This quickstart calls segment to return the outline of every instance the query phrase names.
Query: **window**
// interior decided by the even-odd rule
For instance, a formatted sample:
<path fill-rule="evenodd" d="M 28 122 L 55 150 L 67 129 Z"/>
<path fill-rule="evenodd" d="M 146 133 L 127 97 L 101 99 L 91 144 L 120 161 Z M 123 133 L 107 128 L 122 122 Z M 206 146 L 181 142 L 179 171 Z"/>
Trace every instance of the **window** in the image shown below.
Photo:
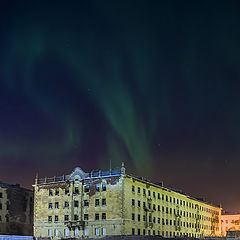
<path fill-rule="evenodd" d="M 102 235 L 105 236 L 106 234 L 106 228 L 103 227 L 102 230 Z"/>
<path fill-rule="evenodd" d="M 74 236 L 78 236 L 79 232 L 78 233 L 78 228 L 75 228 L 74 232 Z"/>
<path fill-rule="evenodd" d="M 158 199 L 160 199 L 160 193 L 158 193 Z"/>
<path fill-rule="evenodd" d="M 140 207 L 141 206 L 140 201 L 139 199 L 138 201 L 138 207 Z"/>
<path fill-rule="evenodd" d="M 55 229 L 54 231 L 54 235 L 57 236 L 58 236 L 58 229 Z"/>
<path fill-rule="evenodd" d="M 106 191 L 106 184 L 102 184 L 102 191 Z"/>
<path fill-rule="evenodd" d="M 162 200 L 164 200 L 164 195 L 162 193 Z"/>
<path fill-rule="evenodd" d="M 146 216 L 144 214 L 143 216 L 143 220 L 145 223 L 146 219 Z"/>
<path fill-rule="evenodd" d="M 51 237 L 52 235 L 52 229 L 48 229 L 48 236 Z"/>
<path fill-rule="evenodd" d="M 166 201 L 168 201 L 168 196 L 166 196 Z"/>
<path fill-rule="evenodd" d="M 132 228 L 132 235 L 135 235 L 135 230 L 136 229 Z"/>
<path fill-rule="evenodd" d="M 97 212 L 95 215 L 95 220 L 99 220 L 99 214 Z"/>
<path fill-rule="evenodd" d="M 99 206 L 99 199 L 96 199 L 95 202 L 95 206 Z"/>
<path fill-rule="evenodd" d="M 89 200 L 84 200 L 84 206 L 89 206 Z"/>
<path fill-rule="evenodd" d="M 96 192 L 100 192 L 100 185 L 97 184 L 96 187 Z"/>
<path fill-rule="evenodd" d="M 58 197 L 59 193 L 59 189 L 55 189 L 55 195 L 57 195 Z"/>
<path fill-rule="evenodd" d="M 48 222 L 52 222 L 52 216 L 48 216 Z"/>
<path fill-rule="evenodd" d="M 100 228 L 95 228 L 95 235 L 98 236 L 100 235 Z"/>
<path fill-rule="evenodd" d="M 74 192 L 75 194 L 79 194 L 79 187 L 75 187 L 75 191 Z"/>
<path fill-rule="evenodd" d="M 106 220 L 106 213 L 102 213 L 102 220 Z"/>
<path fill-rule="evenodd" d="M 2 218 L 0 214 L 0 223 L 2 220 Z"/>
<path fill-rule="evenodd" d="M 0 203 L 0 209 L 2 209 L 2 203 Z"/>
<path fill-rule="evenodd" d="M 160 211 L 160 205 L 158 205 L 158 211 Z"/>
<path fill-rule="evenodd" d="M 135 188 L 132 184 L 132 192 L 135 192 Z"/>
<path fill-rule="evenodd" d="M 132 220 L 135 220 L 135 215 L 136 214 L 132 213 Z"/>
<path fill-rule="evenodd" d="M 136 200 L 132 199 L 132 206 L 135 206 L 135 201 Z"/>
<path fill-rule="evenodd" d="M 49 196 L 53 196 L 53 194 L 52 189 L 49 189 Z"/>
<path fill-rule="evenodd" d="M 152 217 L 153 216 L 149 215 L 149 222 L 152 222 Z"/>
<path fill-rule="evenodd" d="M 79 218 L 78 215 L 75 214 L 74 216 L 74 220 L 77 221 L 78 221 Z"/>
<path fill-rule="evenodd" d="M 156 207 L 154 203 L 153 206 L 153 210 L 156 210 Z"/>
<path fill-rule="evenodd" d="M 106 204 L 106 199 L 104 197 L 102 200 L 102 205 L 105 206 Z"/>
<path fill-rule="evenodd" d="M 57 202 L 55 202 L 55 208 L 58 209 L 59 207 L 59 203 Z"/>
<path fill-rule="evenodd" d="M 138 216 L 138 221 L 140 221 L 141 217 L 139 213 Z"/>
<path fill-rule="evenodd" d="M 152 191 L 148 190 L 148 196 L 151 196 L 151 192 Z"/>
<path fill-rule="evenodd" d="M 69 202 L 67 201 L 65 201 L 64 206 L 64 208 L 68 208 L 69 206 Z"/>
<path fill-rule="evenodd" d="M 138 187 L 138 192 L 140 195 L 140 187 Z"/>
<path fill-rule="evenodd" d="M 160 224 L 160 218 L 158 218 L 158 224 Z"/>
<path fill-rule="evenodd" d="M 0 198 L 2 198 L 2 192 L 0 192 Z"/>
<path fill-rule="evenodd" d="M 55 222 L 58 222 L 58 216 L 55 216 Z"/>
<path fill-rule="evenodd" d="M 156 221 L 156 218 L 154 216 L 153 218 L 153 223 L 157 222 Z"/>
<path fill-rule="evenodd" d="M 48 208 L 51 209 L 52 209 L 52 203 L 49 203 Z"/>
<path fill-rule="evenodd" d="M 156 195 L 155 197 L 155 192 L 153 192 L 153 196 L 155 199 Z"/>
<path fill-rule="evenodd" d="M 84 220 L 88 220 L 88 214 L 84 214 Z"/>
<path fill-rule="evenodd" d="M 141 235 L 140 229 L 138 229 L 138 235 Z"/>
<path fill-rule="evenodd" d="M 147 207 L 146 206 L 146 202 L 143 202 L 143 208 Z"/>
<path fill-rule="evenodd" d="M 87 236 L 88 236 L 88 229 L 86 227 L 84 230 L 84 235 Z"/>
<path fill-rule="evenodd" d="M 69 215 L 65 215 L 64 217 L 64 221 L 68 221 L 69 219 Z"/>
<path fill-rule="evenodd" d="M 143 235 L 146 235 L 146 231 L 147 230 L 143 229 Z"/>
<path fill-rule="evenodd" d="M 84 192 L 89 192 L 89 186 L 84 186 Z"/>
<path fill-rule="evenodd" d="M 64 236 L 67 237 L 69 236 L 69 229 L 64 229 Z"/>
<path fill-rule="evenodd" d="M 78 207 L 79 206 L 79 202 L 75 200 L 74 203 L 74 207 Z"/>
<path fill-rule="evenodd" d="M 9 222 L 9 216 L 8 215 L 4 216 L 6 217 L 6 222 Z"/>
<path fill-rule="evenodd" d="M 65 188 L 65 194 L 69 194 L 69 188 Z"/>
<path fill-rule="evenodd" d="M 146 191 L 147 190 L 143 189 L 143 195 L 146 195 Z"/>

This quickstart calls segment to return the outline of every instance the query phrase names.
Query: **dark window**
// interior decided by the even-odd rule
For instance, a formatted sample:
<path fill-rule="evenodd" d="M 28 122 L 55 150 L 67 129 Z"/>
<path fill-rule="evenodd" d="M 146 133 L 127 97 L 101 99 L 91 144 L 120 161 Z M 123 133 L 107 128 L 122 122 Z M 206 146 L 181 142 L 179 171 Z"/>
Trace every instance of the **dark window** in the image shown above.
<path fill-rule="evenodd" d="M 106 213 L 102 213 L 102 220 L 106 220 Z"/>
<path fill-rule="evenodd" d="M 153 216 L 149 215 L 149 222 L 152 222 L 152 217 Z"/>
<path fill-rule="evenodd" d="M 146 206 L 146 202 L 143 202 L 143 208 L 147 207 Z"/>
<path fill-rule="evenodd" d="M 160 211 L 160 205 L 158 205 L 158 211 Z"/>
<path fill-rule="evenodd" d="M 75 191 L 74 192 L 75 194 L 79 194 L 79 187 L 75 187 Z"/>
<path fill-rule="evenodd" d="M 138 193 L 140 193 L 140 187 L 138 187 Z"/>
<path fill-rule="evenodd" d="M 57 202 L 55 202 L 55 208 L 59 209 L 57 208 L 59 208 L 59 203 Z"/>
<path fill-rule="evenodd" d="M 135 206 L 135 201 L 136 200 L 132 199 L 132 206 Z"/>
<path fill-rule="evenodd" d="M 132 213 L 132 220 L 135 220 L 135 215 L 136 214 Z"/>
<path fill-rule="evenodd" d="M 84 206 L 89 206 L 89 200 L 84 200 Z"/>
<path fill-rule="evenodd" d="M 69 194 L 69 188 L 65 188 L 65 194 Z"/>
<path fill-rule="evenodd" d="M 151 196 L 151 192 L 152 191 L 148 190 L 148 196 Z"/>
<path fill-rule="evenodd" d="M 99 206 L 99 199 L 96 199 L 95 202 L 95 206 Z"/>
<path fill-rule="evenodd" d="M 144 228 L 143 230 L 143 235 L 147 234 L 146 233 L 146 230 Z"/>
<path fill-rule="evenodd" d="M 160 224 L 160 218 L 158 218 L 158 224 Z"/>
<path fill-rule="evenodd" d="M 52 216 L 48 216 L 48 222 L 52 222 Z"/>
<path fill-rule="evenodd" d="M 69 219 L 69 215 L 65 215 L 64 217 L 64 221 L 68 221 Z"/>
<path fill-rule="evenodd" d="M 102 200 L 102 205 L 104 205 L 105 207 L 106 203 L 106 199 L 104 197 Z"/>
<path fill-rule="evenodd" d="M 2 192 L 0 192 L 0 198 L 2 198 Z"/>
<path fill-rule="evenodd" d="M 153 196 L 155 199 L 156 195 L 155 197 L 155 192 L 153 192 Z"/>
<path fill-rule="evenodd" d="M 146 219 L 146 216 L 144 214 L 143 216 L 143 220 L 145 223 Z"/>
<path fill-rule="evenodd" d="M 6 217 L 6 222 L 9 222 L 9 216 L 8 215 L 4 216 Z"/>
<path fill-rule="evenodd" d="M 139 213 L 138 215 L 138 220 L 139 222 L 141 217 Z"/>
<path fill-rule="evenodd" d="M 162 193 L 162 200 L 164 200 L 164 195 Z"/>
<path fill-rule="evenodd" d="M 141 206 L 140 201 L 139 199 L 138 201 L 138 207 L 140 207 Z"/>
<path fill-rule="evenodd" d="M 49 203 L 48 208 L 51 209 L 52 209 L 52 203 Z"/>
<path fill-rule="evenodd" d="M 89 186 L 84 186 L 84 192 L 89 192 Z"/>
<path fill-rule="evenodd" d="M 106 184 L 102 184 L 102 191 L 106 191 Z"/>
<path fill-rule="evenodd" d="M 146 191 L 147 190 L 143 189 L 143 195 L 146 195 Z"/>
<path fill-rule="evenodd" d="M 168 201 L 168 196 L 166 196 L 166 201 Z"/>
<path fill-rule="evenodd" d="M 138 231 L 138 235 L 141 235 L 140 230 L 139 228 Z"/>
<path fill-rule="evenodd" d="M 64 208 L 68 208 L 69 206 L 69 202 L 67 201 L 65 201 L 64 206 Z"/>
<path fill-rule="evenodd" d="M 160 193 L 158 193 L 158 199 L 160 199 Z"/>
<path fill-rule="evenodd" d="M 96 192 L 99 192 L 100 190 L 100 185 L 96 185 Z"/>
<path fill-rule="evenodd" d="M 49 189 L 49 196 L 53 196 L 53 194 L 52 189 Z"/>
<path fill-rule="evenodd" d="M 132 192 L 135 192 L 135 188 L 136 187 L 132 186 Z"/>
<path fill-rule="evenodd" d="M 79 219 L 78 215 L 75 214 L 74 216 L 74 220 L 77 221 Z"/>
<path fill-rule="evenodd" d="M 153 210 L 156 210 L 156 207 L 154 203 L 153 206 Z"/>
<path fill-rule="evenodd" d="M 58 222 L 58 216 L 55 216 L 55 222 Z"/>
<path fill-rule="evenodd" d="M 156 218 L 154 216 L 153 218 L 153 223 L 157 222 L 156 221 Z"/>
<path fill-rule="evenodd" d="M 74 207 L 78 207 L 79 206 L 79 202 L 75 200 L 74 203 Z"/>
<path fill-rule="evenodd" d="M 56 189 L 55 191 L 55 195 L 59 195 L 59 189 Z"/>
<path fill-rule="evenodd" d="M 2 220 L 2 218 L 0 214 L 0 223 Z"/>
<path fill-rule="evenodd" d="M 135 235 L 135 230 L 136 229 L 132 228 L 132 235 Z"/>
<path fill-rule="evenodd" d="M 84 214 L 84 220 L 88 220 L 88 214 Z"/>
<path fill-rule="evenodd" d="M 164 219 L 162 219 L 162 225 L 166 224 L 164 223 Z"/>
<path fill-rule="evenodd" d="M 99 220 L 99 214 L 97 212 L 95 215 L 95 220 Z"/>

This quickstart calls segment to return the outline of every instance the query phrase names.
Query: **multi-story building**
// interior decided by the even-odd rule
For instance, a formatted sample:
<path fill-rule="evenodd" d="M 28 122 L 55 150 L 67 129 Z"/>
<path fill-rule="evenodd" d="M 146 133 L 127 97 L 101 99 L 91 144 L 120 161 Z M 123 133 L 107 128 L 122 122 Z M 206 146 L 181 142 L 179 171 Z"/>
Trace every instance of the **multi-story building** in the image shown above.
<path fill-rule="evenodd" d="M 34 232 L 34 237 L 51 237 L 54 239 L 76 237 L 91 237 L 95 238 L 107 235 L 160 235 L 165 237 L 186 236 L 192 237 L 209 236 L 217 236 L 221 234 L 221 208 L 189 196 L 179 191 L 174 190 L 165 187 L 161 184 L 155 184 L 145 179 L 132 176 L 126 174 L 124 166 L 122 166 L 121 170 L 104 172 L 100 171 L 93 171 L 89 173 L 83 172 L 80 168 L 76 168 L 70 175 L 65 175 L 58 177 L 40 179 L 36 179 L 34 186 L 35 190 Z"/>
<path fill-rule="evenodd" d="M 29 190 L 30 189 L 23 188 L 18 184 L 9 184 L 0 182 L 0 235 L 33 235 L 33 191 Z"/>
<path fill-rule="evenodd" d="M 240 214 L 234 213 L 236 214 L 225 214 L 221 215 L 221 223 L 222 235 L 225 236 L 226 236 L 227 232 L 234 231 L 240 231 Z"/>

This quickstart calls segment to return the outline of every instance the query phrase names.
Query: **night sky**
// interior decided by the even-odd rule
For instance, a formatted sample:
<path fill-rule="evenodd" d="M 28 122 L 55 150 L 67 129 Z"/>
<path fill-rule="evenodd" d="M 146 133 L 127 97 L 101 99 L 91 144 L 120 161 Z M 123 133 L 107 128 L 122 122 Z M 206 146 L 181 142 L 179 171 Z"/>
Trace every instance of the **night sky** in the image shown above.
<path fill-rule="evenodd" d="M 30 188 L 38 171 L 39 177 L 59 175 L 71 172 L 77 165 L 87 172 L 93 169 L 108 169 L 111 161 L 113 168 L 120 167 L 123 160 L 128 172 L 138 176 L 144 176 L 155 182 L 164 181 L 164 185 L 179 189 L 197 197 L 204 197 L 215 203 L 221 203 L 225 210 L 240 211 L 239 175 L 240 171 L 240 16 L 240 1 L 98 1 L 12 1 L 1 1 L 0 8 L 0 180 L 11 183 L 17 183 Z"/>

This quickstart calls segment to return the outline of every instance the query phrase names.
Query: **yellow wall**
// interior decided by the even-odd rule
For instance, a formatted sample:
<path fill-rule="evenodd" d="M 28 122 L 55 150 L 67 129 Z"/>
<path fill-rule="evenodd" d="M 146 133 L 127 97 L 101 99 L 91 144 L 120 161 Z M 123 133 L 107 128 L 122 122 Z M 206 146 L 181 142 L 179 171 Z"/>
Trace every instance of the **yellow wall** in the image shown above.
<path fill-rule="evenodd" d="M 140 234 L 142 235 L 145 228 L 145 234 L 149 234 L 153 235 L 172 236 L 188 235 L 189 236 L 219 236 L 221 232 L 220 220 L 221 213 L 221 209 L 219 208 L 194 199 L 190 197 L 159 186 L 159 187 L 153 185 L 153 184 L 142 181 L 130 176 L 126 176 L 124 182 L 125 210 L 125 216 L 126 220 L 125 229 L 125 234 L 132 234 L 133 228 L 136 235 L 140 229 Z M 145 202 L 147 207 L 151 204 L 149 211 L 145 211 L 143 208 L 143 202 Z M 180 221 L 179 227 L 174 225 L 174 221 Z M 147 221 L 143 222 L 143 217 L 145 214 Z M 133 198 L 135 202 L 135 206 L 132 206 L 132 202 Z M 135 214 L 135 220 L 132 220 L 132 214 Z M 152 219 L 151 223 L 149 221 L 149 215 Z M 143 188 L 146 192 L 146 195 L 143 194 Z M 138 216 L 140 213 L 140 221 L 138 221 Z M 140 201 L 140 207 L 138 207 L 138 201 Z M 152 222 L 155 216 L 155 223 Z M 140 188 L 140 193 L 138 193 L 138 188 Z M 153 205 L 155 205 L 155 210 L 153 210 Z M 179 211 L 179 216 L 177 216 L 177 211 Z M 160 219 L 160 224 L 158 224 L 158 219 Z M 134 186 L 134 191 L 132 190 L 132 186 Z M 158 206 L 160 207 L 160 211 L 158 210 Z M 162 223 L 164 218 L 164 226 Z M 150 197 L 148 192 L 148 191 L 150 191 Z M 160 199 L 157 199 L 159 195 Z M 177 205 L 177 199 L 179 202 Z M 197 229 L 195 226 L 197 223 Z M 194 217 L 189 217 L 190 215 Z M 168 202 L 166 199 L 167 196 Z M 190 228 L 189 222 L 191 226 Z M 154 194 L 155 191 L 155 198 Z"/>

